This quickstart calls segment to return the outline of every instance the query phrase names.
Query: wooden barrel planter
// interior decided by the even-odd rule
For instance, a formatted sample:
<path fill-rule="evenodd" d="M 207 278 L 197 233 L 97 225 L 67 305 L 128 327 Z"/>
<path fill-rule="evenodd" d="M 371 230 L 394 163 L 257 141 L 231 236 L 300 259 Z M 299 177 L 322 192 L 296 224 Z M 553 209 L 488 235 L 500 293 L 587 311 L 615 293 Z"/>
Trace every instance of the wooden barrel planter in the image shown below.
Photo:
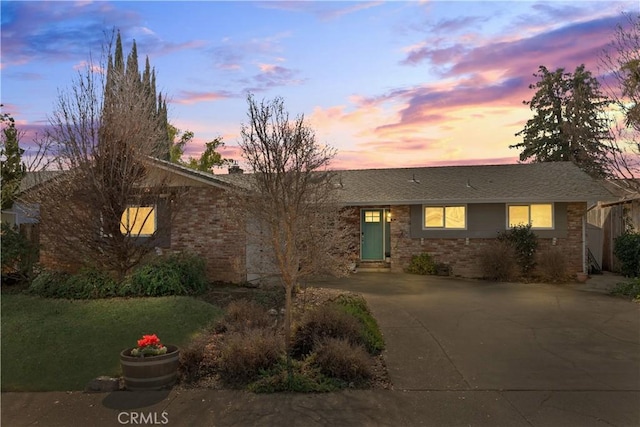
<path fill-rule="evenodd" d="M 180 351 L 178 347 L 171 345 L 166 345 L 167 349 L 167 353 L 162 355 L 142 357 L 131 356 L 132 348 L 125 349 L 120 354 L 120 361 L 126 389 L 135 391 L 140 390 L 158 390 L 172 385 L 176 382 L 179 363 L 179 359 Z"/>

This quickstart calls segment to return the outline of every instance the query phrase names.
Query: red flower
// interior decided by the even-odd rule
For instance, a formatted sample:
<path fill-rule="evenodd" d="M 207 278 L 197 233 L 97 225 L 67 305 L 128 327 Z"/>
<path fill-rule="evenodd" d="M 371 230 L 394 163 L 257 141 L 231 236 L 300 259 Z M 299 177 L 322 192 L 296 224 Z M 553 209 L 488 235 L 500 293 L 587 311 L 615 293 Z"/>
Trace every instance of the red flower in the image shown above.
<path fill-rule="evenodd" d="M 142 349 L 143 348 L 149 346 L 162 347 L 162 345 L 158 337 L 154 334 L 152 335 L 143 335 L 142 339 L 141 339 L 137 341 L 138 347 Z"/>

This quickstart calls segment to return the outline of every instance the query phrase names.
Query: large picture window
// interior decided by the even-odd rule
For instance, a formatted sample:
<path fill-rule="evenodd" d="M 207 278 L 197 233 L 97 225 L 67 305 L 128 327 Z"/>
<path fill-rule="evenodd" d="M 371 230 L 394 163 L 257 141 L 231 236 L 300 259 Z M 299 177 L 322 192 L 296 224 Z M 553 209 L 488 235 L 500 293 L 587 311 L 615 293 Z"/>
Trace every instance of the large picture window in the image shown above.
<path fill-rule="evenodd" d="M 122 215 L 120 229 L 122 234 L 128 234 L 134 237 L 141 237 L 150 236 L 154 234 L 157 228 L 156 213 L 155 207 L 151 206 L 131 206 L 126 208 Z"/>
<path fill-rule="evenodd" d="M 466 206 L 424 206 L 424 228 L 429 229 L 434 229 L 438 228 L 443 229 L 466 229 Z"/>
<path fill-rule="evenodd" d="M 520 225 L 531 225 L 531 228 L 536 229 L 550 229 L 554 227 L 553 216 L 553 204 L 550 203 L 546 204 L 509 205 L 508 206 L 508 226 L 509 228 Z"/>

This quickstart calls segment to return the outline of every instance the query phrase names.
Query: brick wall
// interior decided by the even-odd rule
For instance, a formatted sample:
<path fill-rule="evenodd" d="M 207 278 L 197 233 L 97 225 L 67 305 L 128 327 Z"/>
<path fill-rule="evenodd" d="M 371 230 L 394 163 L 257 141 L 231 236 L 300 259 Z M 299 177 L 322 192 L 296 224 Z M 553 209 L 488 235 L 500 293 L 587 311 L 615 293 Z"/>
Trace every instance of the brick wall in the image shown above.
<path fill-rule="evenodd" d="M 437 262 L 448 264 L 452 269 L 452 274 L 465 277 L 481 277 L 482 273 L 479 264 L 479 255 L 483 248 L 489 244 L 495 239 L 479 238 L 472 238 L 467 241 L 463 238 L 446 239 L 442 238 L 410 238 L 410 206 L 392 206 L 391 211 L 392 216 L 391 231 L 392 271 L 402 272 L 409 264 L 412 256 L 425 252 L 431 254 Z M 568 265 L 567 274 L 574 274 L 582 269 L 582 216 L 586 210 L 586 203 L 569 203 L 567 207 L 567 234 L 565 238 L 557 238 L 555 246 L 567 257 Z M 552 247 L 553 238 L 539 239 L 539 253 Z"/>
<path fill-rule="evenodd" d="M 181 196 L 180 204 L 184 206 L 175 214 L 171 231 L 171 251 L 189 251 L 198 254 L 204 258 L 207 270 L 207 275 L 210 280 L 234 282 L 240 282 L 246 280 L 246 236 L 244 226 L 232 210 L 224 190 L 214 187 L 191 187 L 185 195 Z"/>
<path fill-rule="evenodd" d="M 240 282 L 246 280 L 245 253 L 246 249 L 244 227 L 232 212 L 223 190 L 212 186 L 193 186 L 184 194 L 180 195 L 177 201 L 179 208 L 174 214 L 170 228 L 170 246 L 163 248 L 163 253 L 182 252 L 192 252 L 202 257 L 205 261 L 208 280 L 216 281 Z M 48 225 L 56 223 L 48 220 L 49 211 L 45 203 L 41 206 L 40 263 L 49 269 L 76 272 L 81 265 L 82 255 L 82 248 L 79 244 L 75 249 L 75 253 L 63 253 L 55 241 L 60 232 Z"/>

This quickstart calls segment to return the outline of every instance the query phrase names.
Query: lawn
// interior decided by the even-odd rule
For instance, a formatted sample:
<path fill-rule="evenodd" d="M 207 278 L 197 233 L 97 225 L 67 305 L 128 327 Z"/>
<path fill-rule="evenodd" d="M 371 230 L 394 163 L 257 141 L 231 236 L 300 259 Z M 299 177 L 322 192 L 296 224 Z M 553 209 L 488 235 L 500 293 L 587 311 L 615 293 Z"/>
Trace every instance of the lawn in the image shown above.
<path fill-rule="evenodd" d="M 71 300 L 47 299 L 19 294 L 3 294 L 1 302 L 1 391 L 65 391 L 82 390 L 90 380 L 100 375 L 120 376 L 119 353 L 122 349 L 133 346 L 142 334 L 156 333 L 164 343 L 185 346 L 196 331 L 222 316 L 222 309 L 202 301 L 188 297 L 170 297 L 92 300 Z"/>

